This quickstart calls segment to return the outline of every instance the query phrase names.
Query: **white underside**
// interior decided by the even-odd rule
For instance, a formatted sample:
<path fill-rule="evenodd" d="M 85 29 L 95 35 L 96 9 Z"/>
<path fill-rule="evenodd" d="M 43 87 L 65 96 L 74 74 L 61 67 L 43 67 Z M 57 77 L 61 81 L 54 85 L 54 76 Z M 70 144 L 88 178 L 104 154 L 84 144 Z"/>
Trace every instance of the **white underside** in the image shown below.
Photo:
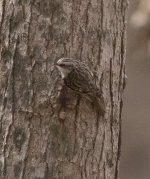
<path fill-rule="evenodd" d="M 61 76 L 64 80 L 65 76 L 66 78 L 69 72 L 71 72 L 67 69 L 65 69 L 59 66 L 57 66 L 57 67 L 61 74 Z"/>

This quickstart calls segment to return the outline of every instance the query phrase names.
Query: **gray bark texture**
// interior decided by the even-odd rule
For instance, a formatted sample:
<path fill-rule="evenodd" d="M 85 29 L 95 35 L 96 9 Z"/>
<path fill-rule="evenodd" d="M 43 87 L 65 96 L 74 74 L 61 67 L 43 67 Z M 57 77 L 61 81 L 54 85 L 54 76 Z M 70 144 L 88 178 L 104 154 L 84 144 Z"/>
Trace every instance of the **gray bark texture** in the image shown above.
<path fill-rule="evenodd" d="M 9 179 L 118 179 L 118 170 L 120 158 L 121 132 L 121 120 L 122 96 L 124 87 L 125 69 L 125 52 L 126 20 L 127 0 L 56 0 L 0 0 L 0 97 L 0 178 Z M 65 56 L 72 57 L 85 62 L 97 75 L 97 83 L 100 87 L 101 93 L 105 100 L 106 106 L 106 113 L 104 118 L 100 117 L 89 102 L 75 94 L 64 86 L 59 74 L 53 65 L 55 60 Z"/>

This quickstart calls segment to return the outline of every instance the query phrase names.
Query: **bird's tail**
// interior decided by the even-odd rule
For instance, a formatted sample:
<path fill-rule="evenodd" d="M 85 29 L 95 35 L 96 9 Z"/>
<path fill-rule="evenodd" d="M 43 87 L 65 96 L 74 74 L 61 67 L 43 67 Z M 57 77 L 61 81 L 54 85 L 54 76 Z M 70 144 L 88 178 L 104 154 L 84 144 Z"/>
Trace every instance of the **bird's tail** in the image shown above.
<path fill-rule="evenodd" d="M 103 99 L 98 97 L 95 97 L 95 99 L 93 99 L 93 102 L 97 112 L 102 116 L 104 116 L 106 109 L 105 104 Z"/>
<path fill-rule="evenodd" d="M 91 103 L 94 108 L 96 109 L 97 113 L 101 115 L 102 116 L 104 116 L 106 109 L 105 103 L 103 99 L 101 98 L 103 97 L 100 97 L 92 95 L 87 95 L 89 96 L 85 96 Z"/>

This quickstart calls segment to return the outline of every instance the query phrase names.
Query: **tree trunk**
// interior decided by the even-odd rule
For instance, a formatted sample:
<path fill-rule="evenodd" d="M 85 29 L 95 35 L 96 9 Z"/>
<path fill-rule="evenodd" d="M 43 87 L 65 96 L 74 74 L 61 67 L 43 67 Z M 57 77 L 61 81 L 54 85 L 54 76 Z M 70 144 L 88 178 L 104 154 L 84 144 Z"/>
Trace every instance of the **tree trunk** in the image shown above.
<path fill-rule="evenodd" d="M 114 1 L 104 0 L 79 0 L 75 1 L 61 0 L 0 0 L 0 7 L 1 11 L 0 18 L 0 48 L 1 52 L 0 71 L 0 160 L 0 178 L 11 179 L 104 179 L 117 179 L 120 156 L 122 95 L 124 86 L 125 68 L 125 49 L 126 15 L 127 4 L 126 0 Z M 104 118 L 100 117 L 88 101 L 78 96 L 64 86 L 57 69 L 53 68 L 54 61 L 64 56 L 73 57 L 85 62 L 96 74 L 101 93 L 105 100 L 106 106 L 106 113 Z"/>

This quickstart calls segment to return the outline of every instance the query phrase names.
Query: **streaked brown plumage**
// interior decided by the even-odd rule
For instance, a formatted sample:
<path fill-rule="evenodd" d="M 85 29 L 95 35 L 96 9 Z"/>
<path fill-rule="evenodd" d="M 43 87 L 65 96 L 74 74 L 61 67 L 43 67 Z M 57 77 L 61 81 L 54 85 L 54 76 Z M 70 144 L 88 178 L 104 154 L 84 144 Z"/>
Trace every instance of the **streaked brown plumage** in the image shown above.
<path fill-rule="evenodd" d="M 83 62 L 69 58 L 60 58 L 56 63 L 56 65 L 59 70 L 64 81 L 64 84 L 71 89 L 76 92 L 81 94 L 82 96 L 86 98 L 91 102 L 95 104 L 97 108 L 101 115 L 104 115 L 105 109 L 104 103 L 98 94 L 98 91 L 95 84 L 95 80 L 93 76 L 93 74 L 90 70 Z"/>

